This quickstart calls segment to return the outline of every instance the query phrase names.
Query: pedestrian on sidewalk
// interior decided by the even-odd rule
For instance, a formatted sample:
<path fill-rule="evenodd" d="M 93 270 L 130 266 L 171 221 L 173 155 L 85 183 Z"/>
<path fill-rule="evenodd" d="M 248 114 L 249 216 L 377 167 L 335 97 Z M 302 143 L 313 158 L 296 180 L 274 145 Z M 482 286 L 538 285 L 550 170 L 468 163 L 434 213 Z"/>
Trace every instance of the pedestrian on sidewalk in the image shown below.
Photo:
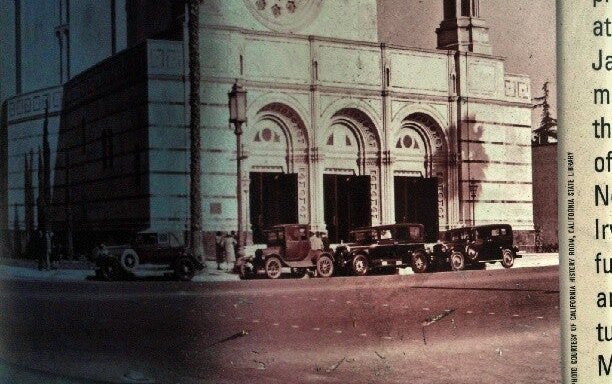
<path fill-rule="evenodd" d="M 311 231 L 310 234 L 309 240 L 310 244 L 310 249 L 313 251 L 319 250 L 323 250 L 324 249 L 324 245 L 322 239 L 317 235 L 319 234 Z"/>
<path fill-rule="evenodd" d="M 227 264 L 226 272 L 233 270 L 233 266 L 236 260 L 235 253 L 235 247 L 237 243 L 232 231 L 232 233 L 226 235 L 223 240 L 223 243 L 225 255 L 225 260 Z"/>
<path fill-rule="evenodd" d="M 223 263 L 224 259 L 224 241 L 223 243 L 224 238 L 223 234 L 221 231 L 217 231 L 215 237 L 216 263 L 217 261 L 217 270 L 221 270 L 221 264 Z"/>

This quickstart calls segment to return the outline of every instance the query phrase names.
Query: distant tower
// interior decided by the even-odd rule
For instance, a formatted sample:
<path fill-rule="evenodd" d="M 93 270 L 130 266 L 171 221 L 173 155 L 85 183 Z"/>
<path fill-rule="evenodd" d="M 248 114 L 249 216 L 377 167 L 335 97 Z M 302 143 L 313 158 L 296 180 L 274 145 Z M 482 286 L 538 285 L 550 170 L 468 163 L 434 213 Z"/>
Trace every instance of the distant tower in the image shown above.
<path fill-rule="evenodd" d="M 492 54 L 489 38 L 488 27 L 486 22 L 480 18 L 480 0 L 444 0 L 444 19 L 436 31 L 437 35 L 437 49 L 464 51 L 485 54 Z"/>

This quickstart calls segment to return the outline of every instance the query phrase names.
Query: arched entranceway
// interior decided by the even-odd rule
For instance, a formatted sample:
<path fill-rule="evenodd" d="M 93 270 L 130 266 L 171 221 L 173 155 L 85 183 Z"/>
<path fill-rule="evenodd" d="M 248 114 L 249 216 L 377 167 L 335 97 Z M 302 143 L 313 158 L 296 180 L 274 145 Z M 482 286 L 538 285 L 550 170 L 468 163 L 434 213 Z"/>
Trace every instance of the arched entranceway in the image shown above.
<path fill-rule="evenodd" d="M 371 119 L 363 112 L 357 109 L 345 108 L 334 114 L 321 146 L 324 150 L 323 190 L 324 196 L 324 217 L 329 238 L 331 242 L 335 243 L 348 240 L 349 231 L 361 227 L 372 225 L 380 210 L 378 197 L 380 168 L 379 161 L 379 142 L 376 128 Z"/>
<path fill-rule="evenodd" d="M 273 225 L 291 223 L 308 223 L 308 165 L 306 156 L 308 145 L 305 125 L 295 110 L 281 103 L 271 103 L 260 109 L 256 116 L 255 122 L 249 129 L 248 155 L 247 166 L 249 179 L 247 220 L 250 225 L 254 243 L 264 242 L 263 231 Z"/>
<path fill-rule="evenodd" d="M 414 113 L 404 119 L 393 143 L 393 151 L 395 158 L 393 178 L 394 186 L 395 217 L 397 222 L 414 222 L 423 224 L 425 228 L 427 241 L 436 241 L 441 223 L 446 223 L 447 147 L 443 131 L 437 122 L 427 114 L 419 113 Z"/>

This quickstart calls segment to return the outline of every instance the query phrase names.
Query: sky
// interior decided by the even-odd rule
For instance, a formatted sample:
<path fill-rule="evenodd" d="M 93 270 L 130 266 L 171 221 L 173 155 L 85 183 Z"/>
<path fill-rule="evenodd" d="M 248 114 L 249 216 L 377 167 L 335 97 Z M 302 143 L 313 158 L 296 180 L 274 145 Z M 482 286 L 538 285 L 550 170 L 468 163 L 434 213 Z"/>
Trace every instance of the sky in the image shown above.
<path fill-rule="evenodd" d="M 540 96 L 542 86 L 545 81 L 550 81 L 552 98 L 553 113 L 556 117 L 556 85 L 556 11 L 555 0 L 480 0 L 481 17 L 488 22 L 491 43 L 494 55 L 506 57 L 506 73 L 529 75 L 532 81 L 532 97 Z M 421 48 L 432 49 L 436 47 L 436 36 L 435 31 L 442 19 L 442 8 L 443 0 L 378 0 L 378 10 L 379 38 L 381 42 Z M 534 127 L 539 121 L 540 111 L 535 111 L 534 116 Z"/>

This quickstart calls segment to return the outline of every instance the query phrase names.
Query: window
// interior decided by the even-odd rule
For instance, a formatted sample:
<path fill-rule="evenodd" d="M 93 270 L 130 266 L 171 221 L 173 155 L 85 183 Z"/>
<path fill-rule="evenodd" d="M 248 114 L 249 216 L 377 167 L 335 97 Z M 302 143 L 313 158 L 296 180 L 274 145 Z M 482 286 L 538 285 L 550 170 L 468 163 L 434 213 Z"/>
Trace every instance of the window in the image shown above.
<path fill-rule="evenodd" d="M 162 233 L 158 234 L 158 243 L 161 244 L 168 244 L 169 242 L 169 237 L 167 233 Z"/>
<path fill-rule="evenodd" d="M 414 241 L 420 241 L 422 237 L 421 228 L 417 226 L 413 226 L 415 227 L 410 227 L 409 232 L 410 230 L 410 239 Z"/>

